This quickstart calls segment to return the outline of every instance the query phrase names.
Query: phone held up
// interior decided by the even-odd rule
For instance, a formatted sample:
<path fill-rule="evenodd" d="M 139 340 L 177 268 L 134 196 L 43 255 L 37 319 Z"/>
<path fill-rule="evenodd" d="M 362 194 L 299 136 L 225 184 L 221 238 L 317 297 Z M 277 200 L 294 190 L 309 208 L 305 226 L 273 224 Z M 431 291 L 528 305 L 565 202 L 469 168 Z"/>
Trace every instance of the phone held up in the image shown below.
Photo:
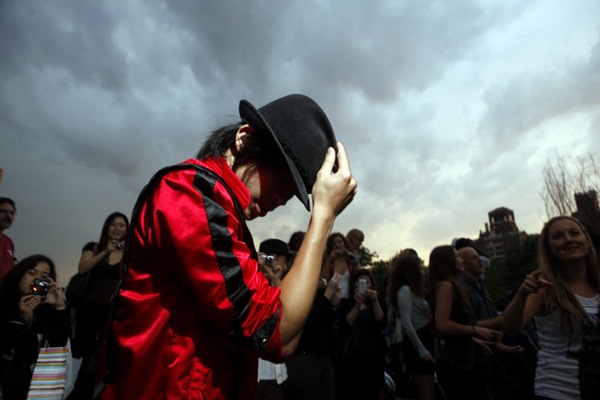
<path fill-rule="evenodd" d="M 367 290 L 367 279 L 361 278 L 359 279 L 358 280 L 358 290 L 360 294 L 365 294 Z"/>

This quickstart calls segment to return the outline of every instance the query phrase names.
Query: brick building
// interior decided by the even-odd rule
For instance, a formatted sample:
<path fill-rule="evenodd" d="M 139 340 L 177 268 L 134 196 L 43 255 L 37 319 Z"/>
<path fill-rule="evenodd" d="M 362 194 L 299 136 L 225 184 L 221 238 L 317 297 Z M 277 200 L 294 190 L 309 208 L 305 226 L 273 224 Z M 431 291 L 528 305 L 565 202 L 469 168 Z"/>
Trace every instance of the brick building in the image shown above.
<path fill-rule="evenodd" d="M 527 233 L 519 231 L 515 220 L 513 211 L 505 207 L 501 207 L 488 212 L 488 223 L 485 223 L 485 231 L 480 231 L 479 238 L 474 241 L 492 260 L 503 260 L 512 249 L 519 248 L 527 237 Z"/>
<path fill-rule="evenodd" d="M 578 193 L 574 194 L 577 210 L 572 216 L 580 220 L 589 232 L 592 237 L 593 243 L 597 250 L 600 249 L 600 209 L 597 196 L 597 192 L 595 190 L 591 190 L 583 193 Z"/>

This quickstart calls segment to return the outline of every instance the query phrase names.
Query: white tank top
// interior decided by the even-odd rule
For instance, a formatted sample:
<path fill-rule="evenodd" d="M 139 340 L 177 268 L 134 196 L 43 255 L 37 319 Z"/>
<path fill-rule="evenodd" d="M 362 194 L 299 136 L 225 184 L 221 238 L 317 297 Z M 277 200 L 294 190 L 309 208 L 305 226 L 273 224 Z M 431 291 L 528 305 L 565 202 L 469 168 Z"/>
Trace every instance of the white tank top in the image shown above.
<path fill-rule="evenodd" d="M 341 275 L 338 282 L 338 286 L 340 287 L 341 291 L 341 298 L 349 298 L 350 296 L 350 273 L 351 272 L 347 271 L 342 275 Z"/>
<path fill-rule="evenodd" d="M 581 334 L 570 337 L 565 335 L 561 330 L 558 311 L 544 316 L 534 316 L 537 329 L 540 349 L 537 356 L 538 362 L 536 372 L 534 389 L 536 395 L 561 400 L 581 400 L 578 377 L 578 360 L 567 354 L 579 350 L 582 344 Z M 589 315 L 596 315 L 600 296 L 588 298 L 575 295 Z"/>

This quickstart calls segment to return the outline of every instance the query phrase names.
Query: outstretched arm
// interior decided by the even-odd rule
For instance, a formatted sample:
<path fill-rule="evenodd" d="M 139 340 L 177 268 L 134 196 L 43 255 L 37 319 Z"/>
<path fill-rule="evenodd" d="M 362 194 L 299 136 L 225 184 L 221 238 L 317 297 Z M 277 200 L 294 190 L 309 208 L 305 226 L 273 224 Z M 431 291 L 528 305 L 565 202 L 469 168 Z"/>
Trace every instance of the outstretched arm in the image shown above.
<path fill-rule="evenodd" d="M 543 276 L 540 270 L 536 270 L 527 276 L 520 287 L 515 296 L 504 312 L 503 317 L 503 328 L 505 333 L 515 333 L 528 322 L 530 321 L 533 316 L 541 310 L 543 306 L 546 287 L 552 285 Z"/>
<path fill-rule="evenodd" d="M 329 148 L 312 190 L 313 202 L 313 210 L 308 228 L 304 239 L 295 259 L 292 267 L 280 285 L 281 292 L 280 297 L 283 310 L 280 326 L 280 334 L 284 355 L 293 352 L 302 328 L 311 308 L 312 302 L 317 289 L 326 240 L 332 229 L 335 219 L 352 200 L 357 190 L 357 184 L 352 175 L 347 155 L 343 144 L 337 143 L 337 158 L 333 148 Z M 337 160 L 338 171 L 333 172 Z"/>

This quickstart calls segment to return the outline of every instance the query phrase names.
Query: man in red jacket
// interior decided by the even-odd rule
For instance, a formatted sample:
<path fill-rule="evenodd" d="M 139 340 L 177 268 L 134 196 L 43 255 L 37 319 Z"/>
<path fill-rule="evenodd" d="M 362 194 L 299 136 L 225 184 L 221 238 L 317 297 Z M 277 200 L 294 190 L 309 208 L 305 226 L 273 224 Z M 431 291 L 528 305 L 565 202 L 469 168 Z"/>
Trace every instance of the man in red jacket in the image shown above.
<path fill-rule="evenodd" d="M 107 363 L 111 371 L 103 399 L 254 399 L 257 382 L 257 356 L 279 363 L 295 349 L 316 292 L 325 242 L 336 217 L 354 197 L 357 188 L 344 147 L 337 142 L 325 113 L 314 101 L 304 95 L 288 95 L 257 109 L 245 99 L 240 102 L 241 122 L 218 129 L 208 138 L 196 157 L 178 166 L 160 171 L 141 194 L 133 214 L 122 283 L 116 301 Z M 272 287 L 258 270 L 257 254 L 244 220 L 264 216 L 296 195 L 309 211 L 312 191 L 313 209 L 306 236 L 289 272 L 278 287 Z"/>
<path fill-rule="evenodd" d="M 14 244 L 11 238 L 4 233 L 4 231 L 11 227 L 15 217 L 16 211 L 16 207 L 15 203 L 12 199 L 5 197 L 1 197 L 0 200 L 0 283 L 4 276 L 13 268 L 15 263 Z"/>

